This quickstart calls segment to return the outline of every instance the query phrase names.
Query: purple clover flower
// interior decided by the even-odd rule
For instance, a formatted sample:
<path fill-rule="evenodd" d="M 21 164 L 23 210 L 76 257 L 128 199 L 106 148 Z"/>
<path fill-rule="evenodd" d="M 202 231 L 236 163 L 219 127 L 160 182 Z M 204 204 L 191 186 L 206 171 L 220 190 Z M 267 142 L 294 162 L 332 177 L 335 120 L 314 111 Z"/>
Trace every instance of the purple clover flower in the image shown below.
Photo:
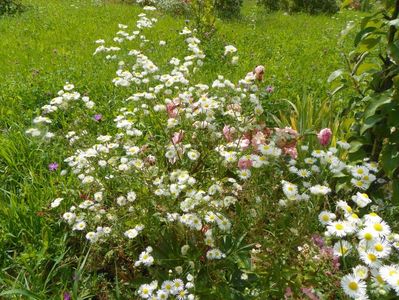
<path fill-rule="evenodd" d="M 273 86 L 272 86 L 267 86 L 266 88 L 266 92 L 271 94 L 272 92 L 273 94 L 274 88 Z"/>
<path fill-rule="evenodd" d="M 66 300 L 71 300 L 71 296 L 69 292 L 64 292 L 63 299 Z"/>
<path fill-rule="evenodd" d="M 48 167 L 49 171 L 56 171 L 58 169 L 59 165 L 57 162 L 53 162 L 49 164 Z"/>
<path fill-rule="evenodd" d="M 103 116 L 100 114 L 95 114 L 93 118 L 94 118 L 94 120 L 98 122 L 102 120 Z"/>

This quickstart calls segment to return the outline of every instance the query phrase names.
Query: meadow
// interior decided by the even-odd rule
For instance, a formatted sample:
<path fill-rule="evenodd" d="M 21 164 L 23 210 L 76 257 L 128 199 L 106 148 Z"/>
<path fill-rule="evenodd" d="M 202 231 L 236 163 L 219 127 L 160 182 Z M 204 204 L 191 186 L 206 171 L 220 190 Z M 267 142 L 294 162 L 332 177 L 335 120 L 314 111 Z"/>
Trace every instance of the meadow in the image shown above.
<path fill-rule="evenodd" d="M 363 279 L 344 277 L 352 264 L 350 259 L 337 262 L 352 246 L 329 240 L 334 234 L 342 237 L 364 229 L 355 221 L 330 224 L 328 219 L 356 217 L 329 211 L 346 209 L 351 198 L 358 206 L 352 209 L 359 215 L 366 214 L 363 224 L 366 229 L 378 223 L 387 239 L 391 231 L 387 223 L 362 210 L 369 202 L 362 192 L 376 181 L 377 169 L 371 161 L 349 161 L 347 152 L 350 127 L 339 113 L 353 93 L 349 91 L 332 99 L 328 79 L 332 71 L 346 67 L 341 54 L 352 51 L 353 41 L 339 38 L 349 21 L 358 22 L 366 13 L 347 10 L 331 15 L 287 14 L 283 12 L 266 13 L 252 1 L 244 1 L 241 18 L 233 20 L 216 20 L 216 34 L 197 42 L 195 32 L 188 30 L 194 21 L 148 9 L 143 12 L 158 20 L 146 19 L 140 6 L 111 1 L 24 0 L 27 10 L 20 14 L 0 18 L 0 297 L 15 299 L 133 299 L 195 299 L 346 299 L 350 293 L 340 291 L 341 277 L 363 289 Z M 139 31 L 134 37 L 115 59 L 104 59 L 108 53 L 93 54 L 103 42 L 108 48 L 114 36 L 125 37 L 137 26 Z M 154 97 L 158 88 L 148 76 L 156 66 L 182 81 L 172 84 L 179 88 Z M 55 139 L 35 138 L 28 129 L 37 127 L 41 131 L 55 133 Z M 320 242 L 323 225 L 327 226 L 327 240 L 335 252 Z M 73 104 L 55 104 L 53 100 L 77 96 Z M 126 64 L 145 75 L 123 73 Z M 37 118 L 45 109 L 55 119 Z M 370 172 L 369 179 L 361 179 L 356 172 Z M 133 47 L 149 57 L 128 53 Z M 176 286 L 162 297 L 168 283 Z M 196 59 L 198 67 L 182 63 Z M 373 261 L 364 263 L 372 270 L 376 265 Z M 321 130 L 331 127 L 334 137 Z M 239 51 L 230 53 L 228 45 L 233 45 Z M 231 87 L 242 79 L 241 88 Z M 351 227 L 339 233 L 341 225 Z M 231 63 L 234 55 L 238 55 L 238 62 Z M 260 148 L 251 152 L 251 143 Z M 264 66 L 261 76 L 256 66 Z M 396 234 L 389 242 L 398 243 Z M 92 231 L 82 234 L 87 225 Z M 147 25 L 139 27 L 138 19 Z M 184 59 L 188 51 L 193 57 Z M 110 170 L 101 169 L 108 163 Z M 81 216 L 73 212 L 82 209 Z M 181 99 L 177 105 L 174 96 Z"/>

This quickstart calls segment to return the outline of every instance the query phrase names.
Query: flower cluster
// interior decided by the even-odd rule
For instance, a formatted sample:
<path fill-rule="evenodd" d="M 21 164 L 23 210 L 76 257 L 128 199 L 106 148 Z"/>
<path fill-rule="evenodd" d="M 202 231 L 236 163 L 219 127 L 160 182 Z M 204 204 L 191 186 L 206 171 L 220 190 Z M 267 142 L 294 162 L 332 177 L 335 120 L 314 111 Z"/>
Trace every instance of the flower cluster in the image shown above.
<path fill-rule="evenodd" d="M 365 214 L 361 217 L 357 214 L 365 207 L 372 202 L 368 195 L 364 193 L 357 192 L 352 198 L 353 205 L 341 200 L 337 202 L 336 212 L 324 211 L 319 214 L 319 221 L 328 228 L 324 234 L 336 243 L 333 245 L 335 255 L 341 257 L 344 261 L 350 257 L 351 259 L 359 262 L 359 264 L 353 268 L 353 272 L 343 277 L 341 283 L 343 289 L 347 295 L 354 299 L 368 299 L 368 286 L 370 293 L 378 295 L 385 295 L 390 289 L 394 289 L 399 296 L 398 280 L 399 278 L 398 267 L 389 263 L 392 257 L 395 253 L 394 249 L 399 249 L 399 235 L 392 232 L 390 226 L 379 216 L 374 212 Z"/>
<path fill-rule="evenodd" d="M 205 54 L 200 48 L 201 42 L 190 29 L 184 27 L 179 36 L 186 45 L 187 56 L 169 58 L 164 66 L 156 64 L 146 53 L 153 46 L 144 34 L 157 23 L 158 19 L 148 16 L 155 8 L 145 7 L 133 30 L 129 30 L 127 25 L 119 24 L 119 30 L 109 46 L 101 39 L 94 54 L 106 53 L 106 59 L 128 58 L 119 62 L 113 84 L 126 95 L 113 114 L 113 126 L 102 127 L 102 114 L 90 118 L 97 126 L 94 132 L 87 128 L 80 128 L 79 118 L 65 125 L 65 138 L 70 151 L 64 161 L 77 180 L 76 193 L 64 193 L 50 204 L 52 210 L 60 206 L 64 209 L 61 218 L 76 235 L 84 237 L 95 247 L 105 245 L 127 249 L 130 256 L 134 257 L 133 269 L 145 267 L 150 275 L 161 273 L 168 258 L 157 256 L 163 238 L 179 250 L 180 258 L 172 257 L 171 261 L 183 260 L 191 269 L 202 268 L 201 264 L 214 265 L 225 262 L 232 252 L 228 242 L 240 217 L 236 213 L 246 192 L 259 192 L 261 187 L 254 185 L 257 175 L 274 177 L 283 174 L 281 199 L 279 203 L 281 207 L 300 201 L 318 201 L 338 192 L 339 188 L 350 191 L 351 198 L 360 210 L 372 202 L 364 192 L 375 182 L 382 182 L 376 178 L 377 165 L 368 161 L 354 165 L 346 161 L 348 143 L 339 141 L 338 148 L 328 147 L 332 132 L 324 128 L 317 136 L 324 149 L 313 150 L 301 143 L 302 135 L 292 128 L 277 128 L 264 112 L 262 87 L 266 69 L 260 65 L 236 83 L 220 75 L 210 83 L 194 82 L 195 74 L 203 65 Z M 327 235 L 341 240 L 333 247 L 334 255 L 344 257 L 356 247 L 361 258 L 375 278 L 383 278 L 388 286 L 394 288 L 395 273 L 384 271 L 382 263 L 398 241 L 386 223 L 371 213 L 360 220 L 346 201 L 337 201 L 337 212 L 322 211 L 319 216 L 321 223 L 327 226 Z M 68 83 L 33 122 L 37 126 L 26 131 L 32 136 L 50 137 L 54 134 L 41 127 L 49 128 L 57 117 L 56 112 L 65 109 L 80 99 L 88 109 L 93 108 L 94 102 L 74 91 L 74 86 Z M 186 284 L 182 279 L 164 281 L 159 288 L 157 281 L 141 285 L 135 292 L 143 299 L 193 299 L 194 278 L 189 273 Z M 348 295 L 365 296 L 364 278 L 354 275 L 343 279 L 343 286 Z M 226 46 L 225 56 L 238 52 L 234 46 Z M 345 183 L 336 184 L 339 178 L 345 178 Z M 167 47 L 163 40 L 155 43 Z M 274 90 L 270 86 L 266 88 L 269 94 Z M 77 110 L 75 115 L 80 115 L 83 111 Z M 164 276 L 154 275 L 158 280 Z M 197 266 L 192 260 L 202 263 Z"/>

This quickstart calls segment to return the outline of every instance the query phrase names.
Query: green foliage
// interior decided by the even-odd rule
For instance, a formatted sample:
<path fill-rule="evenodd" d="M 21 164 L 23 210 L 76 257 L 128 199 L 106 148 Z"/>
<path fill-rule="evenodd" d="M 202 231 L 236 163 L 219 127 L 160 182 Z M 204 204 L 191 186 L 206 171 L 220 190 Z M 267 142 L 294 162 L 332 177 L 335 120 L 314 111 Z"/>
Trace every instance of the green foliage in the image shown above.
<path fill-rule="evenodd" d="M 21 12 L 24 10 L 24 6 L 21 4 L 19 0 L 0 0 L 0 16 L 5 14 L 10 15 L 20 12 Z"/>
<path fill-rule="evenodd" d="M 364 18 L 360 24 L 360 29 L 355 38 L 355 50 L 345 57 L 347 68 L 343 70 L 339 70 L 330 75 L 330 79 L 336 92 L 349 88 L 356 93 L 349 102 L 348 111 L 353 111 L 357 121 L 354 126 L 353 145 L 353 155 L 358 157 L 365 153 L 371 157 L 379 160 L 387 177 L 393 180 L 393 186 L 396 187 L 399 181 L 399 92 L 399 37 L 398 32 L 399 0 L 393 1 L 383 1 L 377 11 L 373 14 Z M 395 187 L 394 200 L 399 202 L 399 193 Z"/>
<path fill-rule="evenodd" d="M 343 0 L 341 7 L 344 8 L 350 8 L 355 10 L 364 11 L 370 11 L 373 7 L 373 1 L 369 0 L 345 0 L 344 2 Z"/>
<path fill-rule="evenodd" d="M 215 12 L 214 7 L 213 0 L 193 0 L 191 3 L 191 10 L 195 24 L 195 28 L 200 34 L 208 37 L 212 35 L 215 31 Z"/>
<path fill-rule="evenodd" d="M 231 18 L 238 17 L 240 16 L 240 12 L 243 1 L 244 0 L 215 0 L 214 4 L 216 12 L 217 12 L 218 16 L 219 16 L 223 18 Z"/>
<path fill-rule="evenodd" d="M 272 0 L 260 0 L 257 4 L 263 5 L 266 9 L 271 11 L 278 10 L 284 10 L 290 12 L 304 12 L 312 14 L 319 14 L 321 13 L 332 14 L 336 13 L 339 9 L 338 5 L 336 0 L 284 0 L 280 1 Z"/>

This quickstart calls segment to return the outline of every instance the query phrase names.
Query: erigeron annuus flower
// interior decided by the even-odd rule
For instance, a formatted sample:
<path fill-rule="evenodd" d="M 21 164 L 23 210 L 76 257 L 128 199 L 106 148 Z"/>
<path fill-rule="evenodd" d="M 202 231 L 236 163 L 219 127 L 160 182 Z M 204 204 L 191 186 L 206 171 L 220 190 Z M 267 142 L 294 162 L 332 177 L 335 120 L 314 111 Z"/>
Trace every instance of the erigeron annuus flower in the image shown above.
<path fill-rule="evenodd" d="M 283 191 L 287 198 L 290 198 L 297 195 L 298 193 L 298 187 L 296 185 L 286 181 L 282 181 L 283 187 Z"/>
<path fill-rule="evenodd" d="M 153 250 L 154 249 L 150 246 L 148 246 L 145 251 L 141 252 L 141 253 L 139 256 L 139 260 L 135 262 L 134 266 L 137 267 L 141 265 L 143 265 L 147 267 L 151 266 L 154 262 L 154 259 L 152 255 L 151 254 Z"/>
<path fill-rule="evenodd" d="M 384 236 L 384 237 L 388 236 L 391 232 L 391 230 L 388 224 L 384 221 L 371 221 L 365 224 L 366 228 L 372 231 L 380 236 Z"/>
<path fill-rule="evenodd" d="M 85 229 L 86 227 L 86 222 L 82 221 L 80 221 L 76 223 L 73 226 L 73 230 L 76 230 L 81 231 Z"/>
<path fill-rule="evenodd" d="M 338 237 L 343 237 L 350 233 L 352 233 L 353 229 L 351 225 L 346 221 L 333 221 L 335 222 L 331 222 L 327 227 L 327 232 L 331 235 Z"/>
<path fill-rule="evenodd" d="M 322 150 L 318 150 L 320 149 L 312 151 L 311 155 L 316 158 L 320 158 L 324 156 L 325 154 L 326 153 Z"/>
<path fill-rule="evenodd" d="M 85 237 L 86 237 L 86 239 L 93 243 L 97 241 L 98 239 L 98 235 L 94 232 L 88 232 Z"/>
<path fill-rule="evenodd" d="M 358 166 L 351 167 L 351 173 L 353 177 L 360 178 L 369 173 L 369 171 L 367 167 L 360 165 L 356 165 Z"/>
<path fill-rule="evenodd" d="M 191 150 L 187 152 L 187 156 L 188 156 L 190 160 L 197 160 L 199 158 L 200 154 L 198 151 L 194 150 Z"/>
<path fill-rule="evenodd" d="M 336 219 L 336 215 L 335 214 L 328 211 L 323 211 L 319 214 L 318 218 L 320 222 L 324 225 L 326 225 L 330 223 L 332 221 Z"/>
<path fill-rule="evenodd" d="M 348 204 L 347 202 L 340 200 L 339 200 L 336 205 L 338 209 L 339 207 L 343 212 L 347 214 L 351 214 L 353 210 L 352 209 Z"/>
<path fill-rule="evenodd" d="M 399 266 L 397 265 L 384 265 L 379 268 L 379 273 L 383 280 L 389 284 L 395 283 L 396 280 L 399 279 Z"/>
<path fill-rule="evenodd" d="M 331 192 L 331 189 L 329 187 L 321 185 L 316 185 L 309 188 L 310 192 L 310 193 L 314 195 L 325 195 Z"/>
<path fill-rule="evenodd" d="M 249 178 L 251 175 L 251 171 L 247 169 L 243 169 L 238 171 L 238 175 L 241 179 L 245 179 L 244 180 Z"/>
<path fill-rule="evenodd" d="M 55 208 L 59 206 L 64 199 L 62 198 L 57 198 L 53 200 L 51 204 L 51 208 Z"/>
<path fill-rule="evenodd" d="M 353 178 L 352 180 L 351 178 L 351 183 L 356 187 L 362 190 L 365 190 L 369 188 L 369 183 L 361 179 Z"/>
<path fill-rule="evenodd" d="M 333 247 L 334 255 L 339 256 L 344 256 L 348 255 L 352 248 L 352 245 L 348 242 L 344 240 L 340 240 L 340 241 L 335 243 Z"/>
<path fill-rule="evenodd" d="M 207 259 L 212 260 L 216 260 L 220 259 L 225 258 L 226 255 L 221 251 L 217 248 L 212 248 L 214 249 L 208 250 L 208 252 L 206 254 Z"/>
<path fill-rule="evenodd" d="M 341 280 L 341 285 L 345 293 L 350 297 L 354 299 L 360 299 L 365 296 L 367 291 L 366 288 L 367 287 L 365 282 L 352 274 L 349 274 L 344 276 Z"/>
<path fill-rule="evenodd" d="M 308 170 L 304 169 L 298 169 L 300 170 L 296 170 L 298 171 L 296 172 L 298 176 L 302 178 L 306 178 L 310 176 L 311 174 Z"/>
<path fill-rule="evenodd" d="M 367 265 L 372 268 L 378 268 L 381 266 L 381 262 L 378 257 L 378 253 L 377 255 L 376 251 L 370 250 L 364 250 L 364 251 L 359 249 L 360 255 L 361 260 Z"/>
<path fill-rule="evenodd" d="M 361 240 L 363 240 L 370 243 L 371 241 L 375 240 L 378 236 L 379 235 L 375 233 L 374 230 L 370 230 L 369 228 L 364 228 L 357 233 L 357 237 Z"/>
<path fill-rule="evenodd" d="M 358 278 L 363 280 L 367 278 L 368 276 L 369 270 L 366 266 L 360 265 L 358 265 L 352 269 L 353 271 L 354 276 Z"/>
<path fill-rule="evenodd" d="M 353 196 L 352 195 L 352 200 L 361 208 L 362 208 L 366 206 L 370 203 L 371 203 L 371 200 L 367 194 L 363 193 L 357 192 L 357 194 Z"/>
<path fill-rule="evenodd" d="M 144 228 L 144 225 L 139 224 L 141 225 L 136 225 L 135 228 L 127 230 L 124 234 L 127 238 L 132 239 L 136 237 Z"/>
<path fill-rule="evenodd" d="M 373 241 L 371 245 L 368 245 L 368 247 L 374 251 L 378 257 L 379 258 L 385 258 L 389 256 L 391 252 L 391 248 L 390 244 L 386 241 L 384 240 L 378 239 L 374 241 Z"/>
<path fill-rule="evenodd" d="M 237 52 L 237 48 L 231 45 L 227 45 L 229 46 L 225 46 L 224 56 L 225 54 L 225 56 L 229 54 Z"/>

